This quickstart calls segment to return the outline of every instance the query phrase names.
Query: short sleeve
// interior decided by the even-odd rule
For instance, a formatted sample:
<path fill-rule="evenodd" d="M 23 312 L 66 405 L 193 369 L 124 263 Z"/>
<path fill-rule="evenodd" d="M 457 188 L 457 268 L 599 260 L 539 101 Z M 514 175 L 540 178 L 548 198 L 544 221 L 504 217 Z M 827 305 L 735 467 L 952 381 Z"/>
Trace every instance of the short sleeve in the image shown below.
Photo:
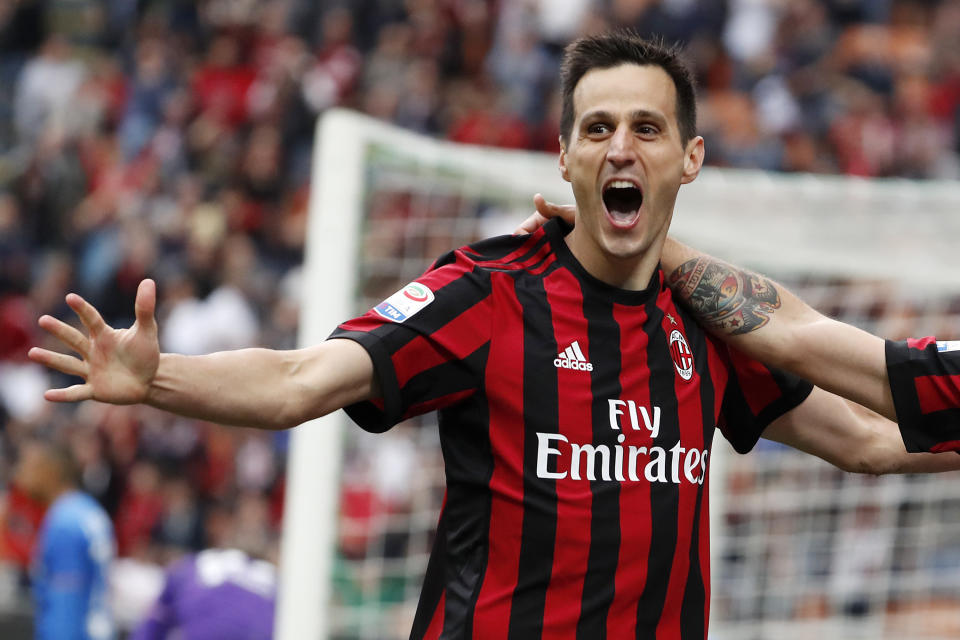
<path fill-rule="evenodd" d="M 734 349 L 728 348 L 730 375 L 724 395 L 719 425 L 724 435 L 738 452 L 746 453 L 754 447 L 765 429 L 775 420 L 803 402 L 813 390 L 813 384 L 784 371 L 768 367 Z"/>
<path fill-rule="evenodd" d="M 364 430 L 381 433 L 404 419 L 455 404 L 473 395 L 481 387 L 493 320 L 488 273 L 476 266 L 468 255 L 458 251 L 439 261 L 436 266 L 361 316 L 343 323 L 330 335 L 329 339 L 351 339 L 364 347 L 372 359 L 382 397 L 345 407 L 346 413 Z"/>
<path fill-rule="evenodd" d="M 900 431 L 907 450 L 911 452 L 927 452 L 960 451 L 960 342 L 945 342 L 929 337 L 902 341 L 887 341 L 885 347 L 887 371 Z"/>

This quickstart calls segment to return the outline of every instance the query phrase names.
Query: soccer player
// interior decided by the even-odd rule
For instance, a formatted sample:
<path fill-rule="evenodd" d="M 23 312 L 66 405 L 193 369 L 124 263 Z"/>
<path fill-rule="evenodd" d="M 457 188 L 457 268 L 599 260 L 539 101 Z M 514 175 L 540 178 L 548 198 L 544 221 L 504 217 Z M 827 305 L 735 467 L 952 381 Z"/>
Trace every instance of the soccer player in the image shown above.
<path fill-rule="evenodd" d="M 149 279 L 139 286 L 132 329 L 114 330 L 79 295 L 66 296 L 87 332 L 46 316 L 39 323 L 81 357 L 32 348 L 31 359 L 84 379 L 84 383 L 45 393 L 51 401 L 143 402 L 181 414 L 229 424 L 286 428 L 343 407 L 362 428 L 379 432 L 408 417 L 437 409 L 448 491 L 411 638 L 706 637 L 709 598 L 707 472 L 715 426 L 742 451 L 749 450 L 763 433 L 849 469 L 876 472 L 958 468 L 957 456 L 907 455 L 893 423 L 855 410 L 845 400 L 728 350 L 675 304 L 658 265 L 679 187 L 695 179 L 703 161 L 703 140 L 695 133 L 695 100 L 690 74 L 672 50 L 620 32 L 580 40 L 569 46 L 564 59 L 561 173 L 572 183 L 577 205 L 575 228 L 554 220 L 531 235 L 495 238 L 441 257 L 425 274 L 359 318 L 343 323 L 325 343 L 287 352 L 253 349 L 191 357 L 159 353 L 154 316 L 155 286 Z"/>
<path fill-rule="evenodd" d="M 114 638 L 114 626 L 108 603 L 108 572 L 115 553 L 115 546 L 112 525 L 106 513 L 94 499 L 78 490 L 77 472 L 71 454 L 57 445 L 38 439 L 26 441 L 21 449 L 16 472 L 17 484 L 32 496 L 49 506 L 41 525 L 34 557 L 32 581 L 35 603 L 35 639 L 40 640 L 109 640 Z"/>
<path fill-rule="evenodd" d="M 821 315 L 783 286 L 760 274 L 732 265 L 668 237 L 660 260 L 674 294 L 703 325 L 741 351 L 764 362 L 796 374 L 822 388 L 852 400 L 892 420 L 897 421 L 907 450 L 911 452 L 960 452 L 960 341 L 939 341 L 932 337 L 899 341 L 884 340 L 855 327 Z M 538 194 L 534 201 L 538 214 L 523 222 L 517 232 L 533 231 L 550 217 L 562 217 L 573 224 L 576 207 L 548 203 Z"/>
<path fill-rule="evenodd" d="M 276 589 L 276 570 L 274 564 L 250 556 L 242 550 L 232 549 L 209 549 L 182 558 L 168 570 L 162 592 L 147 617 L 130 636 L 130 640 L 163 640 L 174 637 L 184 640 L 268 640 L 272 638 Z"/>

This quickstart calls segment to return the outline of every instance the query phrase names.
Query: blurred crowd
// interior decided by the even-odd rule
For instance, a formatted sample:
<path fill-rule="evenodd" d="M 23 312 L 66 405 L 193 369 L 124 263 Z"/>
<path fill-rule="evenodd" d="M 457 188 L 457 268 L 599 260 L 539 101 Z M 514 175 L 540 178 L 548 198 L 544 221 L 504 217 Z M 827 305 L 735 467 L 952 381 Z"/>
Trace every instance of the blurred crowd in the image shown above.
<path fill-rule="evenodd" d="M 0 1 L 0 495 L 3 499 L 0 563 L 25 576 L 31 542 L 43 510 L 17 489 L 12 473 L 20 441 L 32 434 L 68 444 L 82 467 L 83 485 L 113 516 L 120 556 L 162 566 L 186 551 L 216 546 L 271 549 L 277 541 L 283 498 L 285 436 L 182 420 L 145 407 L 53 406 L 41 400 L 42 389 L 74 382 L 27 363 L 28 346 L 50 344 L 35 326 L 41 314 L 71 318 L 62 296 L 71 289 L 87 297 L 115 327 L 131 323 L 135 290 L 143 276 L 158 279 L 162 349 L 193 354 L 251 345 L 286 348 L 294 345 L 314 126 L 318 115 L 334 106 L 347 106 L 422 133 L 472 143 L 556 152 L 559 120 L 558 67 L 562 47 L 576 36 L 620 25 L 682 43 L 700 84 L 700 123 L 710 165 L 867 176 L 954 179 L 960 177 L 960 0 L 948 0 L 10 0 Z"/>

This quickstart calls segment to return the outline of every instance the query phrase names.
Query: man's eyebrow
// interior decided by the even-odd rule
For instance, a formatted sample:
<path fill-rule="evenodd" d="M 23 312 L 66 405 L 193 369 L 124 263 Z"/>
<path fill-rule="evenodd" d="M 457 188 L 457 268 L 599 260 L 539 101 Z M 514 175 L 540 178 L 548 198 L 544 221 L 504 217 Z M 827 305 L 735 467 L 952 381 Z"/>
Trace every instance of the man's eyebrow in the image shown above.
<path fill-rule="evenodd" d="M 640 109 L 630 112 L 630 120 L 654 120 L 663 123 L 666 119 L 664 115 L 657 111 L 645 109 Z M 589 111 L 582 116 L 581 121 L 596 120 L 613 120 L 614 116 L 611 112 L 603 110 L 596 110 L 594 111 Z"/>
<path fill-rule="evenodd" d="M 614 115 L 610 112 L 602 110 L 595 110 L 593 111 L 589 111 L 583 115 L 581 119 L 582 121 L 593 120 L 612 120 Z"/>
<path fill-rule="evenodd" d="M 636 120 L 650 120 L 665 121 L 666 119 L 664 115 L 658 111 L 642 109 L 631 112 L 631 119 Z"/>

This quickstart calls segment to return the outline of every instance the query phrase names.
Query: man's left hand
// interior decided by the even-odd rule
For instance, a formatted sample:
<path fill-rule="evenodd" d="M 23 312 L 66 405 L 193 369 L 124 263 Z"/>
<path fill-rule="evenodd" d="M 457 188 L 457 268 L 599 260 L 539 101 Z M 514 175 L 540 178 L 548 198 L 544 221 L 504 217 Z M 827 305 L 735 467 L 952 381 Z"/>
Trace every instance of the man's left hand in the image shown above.
<path fill-rule="evenodd" d="M 534 196 L 534 204 L 537 211 L 522 222 L 513 233 L 516 235 L 527 233 L 532 233 L 540 227 L 549 219 L 555 217 L 560 217 L 570 224 L 574 224 L 576 211 L 575 205 L 560 205 L 546 201 L 546 199 L 539 193 Z"/>

